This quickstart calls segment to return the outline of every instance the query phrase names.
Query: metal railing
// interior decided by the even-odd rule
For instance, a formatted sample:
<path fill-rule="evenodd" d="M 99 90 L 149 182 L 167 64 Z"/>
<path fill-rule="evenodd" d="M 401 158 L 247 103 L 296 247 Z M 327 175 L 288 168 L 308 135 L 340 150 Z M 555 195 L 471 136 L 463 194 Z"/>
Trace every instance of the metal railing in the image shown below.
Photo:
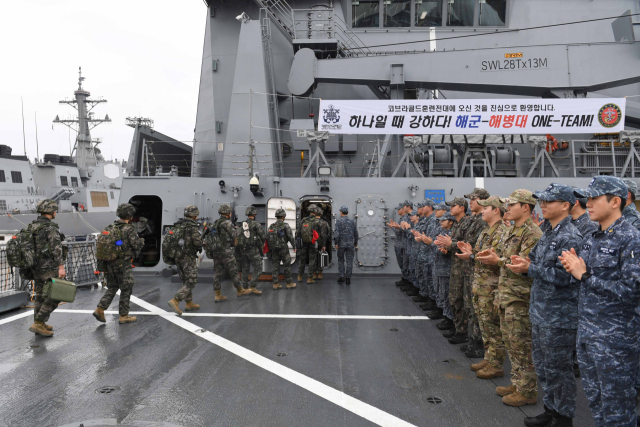
<path fill-rule="evenodd" d="M 85 242 L 63 242 L 63 245 L 69 248 L 68 256 L 65 264 L 66 280 L 74 282 L 78 286 L 86 286 L 96 284 L 103 281 L 103 276 L 101 272 L 97 274 L 96 241 L 87 241 Z M 11 267 L 8 263 L 6 253 L 6 245 L 0 245 L 0 293 L 8 291 L 23 291 L 32 292 L 33 288 L 32 280 L 21 279 L 18 268 Z"/>

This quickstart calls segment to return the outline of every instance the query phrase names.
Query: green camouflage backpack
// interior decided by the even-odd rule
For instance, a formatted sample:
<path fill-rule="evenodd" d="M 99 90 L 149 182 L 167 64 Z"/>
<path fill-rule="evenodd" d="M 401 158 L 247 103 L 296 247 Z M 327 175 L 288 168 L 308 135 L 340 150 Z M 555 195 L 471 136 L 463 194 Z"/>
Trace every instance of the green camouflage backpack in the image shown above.
<path fill-rule="evenodd" d="M 313 232 L 317 226 L 315 217 L 308 217 L 303 220 L 301 228 L 301 232 L 302 240 L 305 244 L 311 244 L 313 239 Z"/>
<path fill-rule="evenodd" d="M 281 225 L 278 220 L 270 225 L 267 234 L 267 239 L 269 248 L 278 249 L 286 246 L 286 231 L 283 222 Z"/>
<path fill-rule="evenodd" d="M 113 223 L 106 227 L 98 237 L 96 241 L 96 257 L 98 261 L 112 262 L 122 257 L 122 247 L 123 243 L 121 227 L 126 223 L 118 224 Z"/>
<path fill-rule="evenodd" d="M 190 226 L 198 226 L 195 224 L 190 225 L 180 220 L 179 222 L 175 223 L 172 228 L 168 230 L 163 239 L 162 246 L 163 261 L 167 264 L 172 265 L 176 265 L 177 262 L 185 258 L 188 253 L 188 248 L 186 236 L 186 228 Z"/>
<path fill-rule="evenodd" d="M 34 239 L 34 233 L 38 231 L 40 226 L 33 229 L 29 228 L 23 229 L 16 235 L 12 237 L 7 244 L 7 260 L 10 266 L 13 267 L 19 268 L 23 278 L 29 279 L 24 274 L 30 275 L 32 269 L 36 266 L 37 262 Z"/>
<path fill-rule="evenodd" d="M 237 245 L 240 249 L 247 250 L 253 247 L 261 249 L 264 243 L 263 241 L 261 242 L 259 238 L 255 226 L 262 227 L 258 223 L 246 221 L 241 224 L 241 228 L 238 237 L 238 241 Z"/>
<path fill-rule="evenodd" d="M 203 246 L 205 247 L 205 251 L 208 258 L 213 259 L 213 254 L 217 252 L 221 252 L 225 247 L 223 238 L 220 233 L 219 226 L 227 218 L 220 218 L 210 226 L 205 229 L 205 233 L 203 240 Z"/>

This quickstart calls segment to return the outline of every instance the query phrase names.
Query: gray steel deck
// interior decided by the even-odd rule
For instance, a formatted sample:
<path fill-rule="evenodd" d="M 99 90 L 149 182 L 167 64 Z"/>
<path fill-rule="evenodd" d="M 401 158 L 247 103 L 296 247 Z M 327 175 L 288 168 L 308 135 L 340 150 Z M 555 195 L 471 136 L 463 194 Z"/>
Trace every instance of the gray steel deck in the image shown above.
<path fill-rule="evenodd" d="M 32 321 L 31 315 L 2 324 L 25 309 L 0 315 L 0 425 L 23 426 L 99 426 L 103 425 L 156 426 L 367 426 L 377 424 L 351 412 L 359 403 L 348 399 L 337 405 L 318 395 L 325 385 L 371 406 L 370 416 L 381 425 L 405 425 L 401 421 L 418 426 L 522 426 L 524 416 L 541 412 L 542 404 L 520 408 L 507 407 L 494 392 L 495 385 L 507 385 L 507 377 L 494 381 L 479 380 L 469 368 L 470 360 L 440 335 L 432 320 L 392 319 L 344 319 L 256 318 L 185 316 L 177 323 L 206 331 L 190 332 L 159 314 L 139 315 L 137 324 L 118 325 L 116 313 L 108 316 L 106 325 L 96 322 L 89 312 L 66 313 L 62 310 L 93 310 L 104 291 L 98 287 L 79 291 L 75 303 L 61 305 L 49 322 L 56 328 L 54 338 L 37 337 L 27 330 Z M 261 283 L 264 295 L 237 298 L 228 281 L 223 282 L 223 291 L 229 301 L 214 305 L 212 285 L 199 283 L 194 300 L 202 305 L 198 313 L 423 316 L 421 309 L 394 286 L 392 278 L 355 278 L 350 288 L 336 283 L 333 277 L 313 285 L 299 284 L 297 289 L 273 291 L 269 283 Z M 143 306 L 168 310 L 166 303 L 181 285 L 156 276 L 136 276 L 135 295 Z M 577 426 L 594 426 L 579 383 Z M 238 345 L 242 358 L 198 335 L 223 338 Z M 296 384 L 273 373 L 280 365 L 304 375 Z M 104 395 L 95 391 L 110 385 L 117 389 Z M 132 302 L 133 311 L 149 311 Z M 431 397 L 442 399 L 442 403 L 429 403 Z M 117 311 L 117 297 L 110 309 Z"/>

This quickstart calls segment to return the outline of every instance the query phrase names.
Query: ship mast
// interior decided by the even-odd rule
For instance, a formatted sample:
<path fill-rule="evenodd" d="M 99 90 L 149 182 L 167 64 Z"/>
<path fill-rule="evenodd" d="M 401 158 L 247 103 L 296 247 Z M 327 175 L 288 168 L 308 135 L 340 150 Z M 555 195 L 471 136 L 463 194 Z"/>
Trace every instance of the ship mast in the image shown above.
<path fill-rule="evenodd" d="M 95 149 L 100 142 L 91 138 L 90 130 L 102 123 L 112 122 L 107 113 L 104 119 L 93 118 L 94 113 L 91 112 L 96 105 L 108 102 L 104 99 L 90 99 L 90 92 L 83 89 L 82 83 L 85 79 L 81 73 L 81 67 L 79 67 L 78 89 L 74 93 L 74 99 L 58 101 L 62 104 L 67 104 L 76 109 L 78 113 L 76 119 L 61 119 L 57 115 L 53 122 L 54 124 L 62 124 L 77 132 L 77 136 L 72 154 L 76 163 L 82 180 L 84 181 L 89 178 L 88 172 L 88 168 L 97 165 L 97 159 Z"/>

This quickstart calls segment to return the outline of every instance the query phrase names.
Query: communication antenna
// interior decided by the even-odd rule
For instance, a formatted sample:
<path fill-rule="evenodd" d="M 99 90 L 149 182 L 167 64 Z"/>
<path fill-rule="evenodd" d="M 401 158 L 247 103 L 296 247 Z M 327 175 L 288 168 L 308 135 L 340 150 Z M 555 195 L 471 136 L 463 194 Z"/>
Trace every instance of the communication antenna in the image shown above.
<path fill-rule="evenodd" d="M 23 98 L 21 97 L 22 114 L 22 118 L 23 136 L 24 152 L 25 156 L 27 155 L 26 148 L 25 125 L 24 127 L 24 115 Z"/>
<path fill-rule="evenodd" d="M 38 113 L 34 112 L 35 124 L 36 143 L 37 153 L 37 157 L 35 158 L 39 159 L 39 145 L 38 138 L 37 119 L 37 114 Z M 26 156 L 26 151 L 25 154 Z"/>

